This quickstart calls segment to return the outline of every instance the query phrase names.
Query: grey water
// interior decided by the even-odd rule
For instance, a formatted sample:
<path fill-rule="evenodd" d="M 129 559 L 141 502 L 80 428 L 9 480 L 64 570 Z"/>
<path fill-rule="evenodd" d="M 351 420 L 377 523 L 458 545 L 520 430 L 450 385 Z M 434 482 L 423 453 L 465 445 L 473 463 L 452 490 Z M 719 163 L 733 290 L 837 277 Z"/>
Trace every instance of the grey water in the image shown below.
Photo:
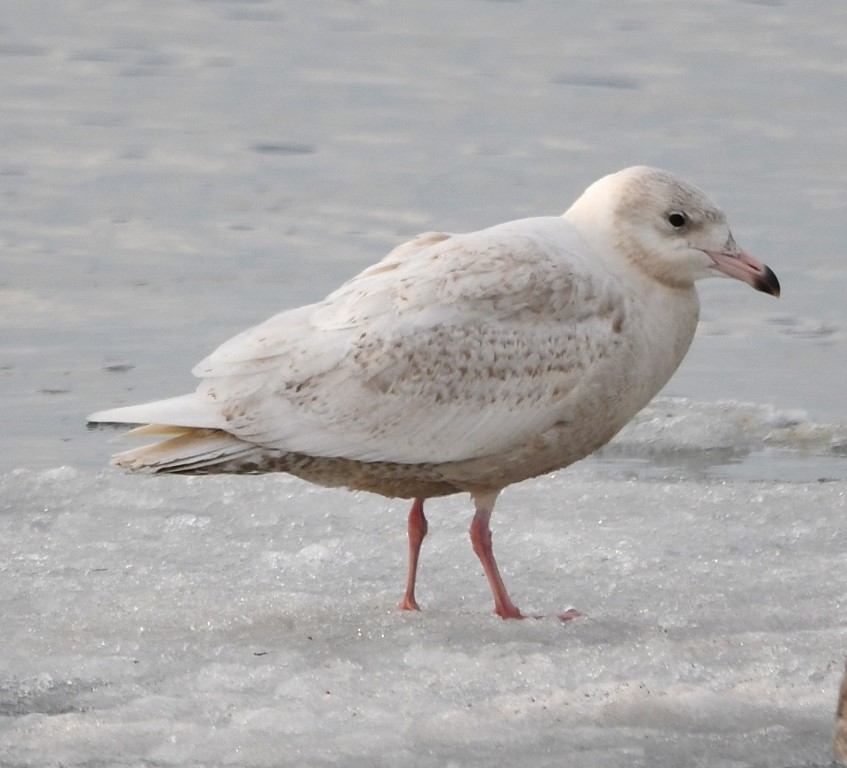
<path fill-rule="evenodd" d="M 642 162 L 668 168 L 704 187 L 727 211 L 738 242 L 778 272 L 784 295 L 776 301 L 726 280 L 702 285 L 702 323 L 694 347 L 665 393 L 704 401 L 733 400 L 802 411 L 811 421 L 843 421 L 847 363 L 844 241 L 847 167 L 847 9 L 842 2 L 720 2 L 687 6 L 666 2 L 461 2 L 452 4 L 211 2 L 82 5 L 55 1 L 8 6 L 0 24 L 0 248 L 0 326 L 2 330 L 0 467 L 102 466 L 114 446 L 85 429 L 85 415 L 95 409 L 190 391 L 192 365 L 224 339 L 282 309 L 316 300 L 409 236 L 430 229 L 465 231 L 525 215 L 560 213 L 595 177 Z"/>

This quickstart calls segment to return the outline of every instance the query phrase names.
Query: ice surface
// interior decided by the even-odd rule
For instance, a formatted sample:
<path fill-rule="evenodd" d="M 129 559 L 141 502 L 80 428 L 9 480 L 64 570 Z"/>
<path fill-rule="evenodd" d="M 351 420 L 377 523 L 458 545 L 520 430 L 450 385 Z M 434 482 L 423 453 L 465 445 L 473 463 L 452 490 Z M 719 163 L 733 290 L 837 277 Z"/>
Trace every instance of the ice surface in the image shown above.
<path fill-rule="evenodd" d="M 810 420 L 805 412 L 780 410 L 769 406 L 729 401 L 699 402 L 686 398 L 657 397 L 645 408 L 605 447 L 589 461 L 624 469 L 639 477 L 689 476 L 763 480 L 768 479 L 793 481 L 847 479 L 847 422 L 821 423 Z"/>
<path fill-rule="evenodd" d="M 844 521 L 846 482 L 728 482 L 718 479 L 634 479 L 598 466 L 580 465 L 506 490 L 494 518 L 495 547 L 515 600 L 525 610 L 553 612 L 575 605 L 586 617 L 564 625 L 553 619 L 504 622 L 492 615 L 490 593 L 468 541 L 469 500 L 458 496 L 429 503 L 430 535 L 424 545 L 418 615 L 395 611 L 405 571 L 405 503 L 317 488 L 284 476 L 191 478 L 136 476 L 73 470 L 16 471 L 0 476 L 0 561 L 4 651 L 0 664 L 0 766 L 330 766 L 483 766 L 793 766 L 829 764 L 836 698 L 846 650 Z"/>

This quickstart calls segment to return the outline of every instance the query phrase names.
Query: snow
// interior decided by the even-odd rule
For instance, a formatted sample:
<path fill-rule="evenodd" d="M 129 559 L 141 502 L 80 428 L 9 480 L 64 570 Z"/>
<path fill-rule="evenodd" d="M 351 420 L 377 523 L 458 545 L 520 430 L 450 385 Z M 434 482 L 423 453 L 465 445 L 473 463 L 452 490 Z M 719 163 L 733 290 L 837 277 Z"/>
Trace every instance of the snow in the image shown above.
<path fill-rule="evenodd" d="M 514 598 L 529 610 L 552 613 L 575 605 L 586 617 L 564 624 L 552 619 L 505 622 L 492 615 L 489 590 L 466 536 L 472 509 L 461 495 L 429 502 L 430 534 L 424 544 L 419 592 L 422 614 L 395 611 L 405 577 L 405 502 L 318 488 L 286 476 L 181 478 L 71 469 L 15 470 L 0 477 L 0 564 L 4 646 L 0 675 L 0 766 L 206 766 L 462 766 L 491 765 L 772 766 L 827 765 L 845 649 L 844 521 L 847 481 L 726 480 L 708 466 L 713 449 L 722 450 L 735 421 L 748 424 L 742 453 L 776 432 L 800 465 L 808 445 L 779 431 L 839 435 L 839 425 L 811 425 L 795 415 L 739 404 L 702 404 L 666 399 L 655 402 L 611 447 L 618 454 L 506 489 L 493 521 L 496 552 Z M 657 447 L 672 448 L 671 435 L 689 447 L 687 464 L 634 471 L 635 460 L 650 463 Z"/>

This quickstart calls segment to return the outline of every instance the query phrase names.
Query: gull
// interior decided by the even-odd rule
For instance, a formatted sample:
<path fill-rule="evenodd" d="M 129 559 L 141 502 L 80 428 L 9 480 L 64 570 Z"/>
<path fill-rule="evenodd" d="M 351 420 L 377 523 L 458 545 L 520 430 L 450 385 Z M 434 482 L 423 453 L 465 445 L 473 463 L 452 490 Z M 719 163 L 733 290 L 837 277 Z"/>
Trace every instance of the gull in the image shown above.
<path fill-rule="evenodd" d="M 415 590 L 419 553 L 428 528 L 423 505 L 427 498 L 466 492 L 476 507 L 469 534 L 494 596 L 495 613 L 505 619 L 525 618 L 508 594 L 493 554 L 490 518 L 500 491 L 509 485 L 563 468 L 601 448 L 665 385 L 680 364 L 694 337 L 699 315 L 697 280 L 714 276 L 732 277 L 775 297 L 781 290 L 774 272 L 736 245 L 723 212 L 694 186 L 665 171 L 638 165 L 604 177 L 592 184 L 563 215 L 520 219 L 466 234 L 424 233 L 400 246 L 317 303 L 285 311 L 227 341 L 192 370 L 201 381 L 192 394 L 94 413 L 89 422 L 142 424 L 126 434 L 164 439 L 117 455 L 112 462 L 129 470 L 181 474 L 286 472 L 322 486 L 339 486 L 413 500 L 408 519 L 409 558 L 405 593 L 398 608 L 418 611 Z M 558 615 L 563 621 L 580 614 L 570 609 Z"/>

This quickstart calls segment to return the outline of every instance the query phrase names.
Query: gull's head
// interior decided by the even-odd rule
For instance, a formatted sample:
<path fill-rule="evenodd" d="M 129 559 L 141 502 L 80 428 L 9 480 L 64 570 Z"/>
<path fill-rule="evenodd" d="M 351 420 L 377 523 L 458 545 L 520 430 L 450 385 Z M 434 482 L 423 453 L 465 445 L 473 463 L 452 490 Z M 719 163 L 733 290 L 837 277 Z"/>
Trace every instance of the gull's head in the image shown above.
<path fill-rule="evenodd" d="M 635 166 L 602 178 L 590 186 L 565 215 L 601 254 L 627 259 L 652 278 L 673 287 L 690 288 L 696 280 L 711 276 L 727 276 L 744 281 L 757 290 L 779 297 L 780 287 L 777 278 L 770 269 L 737 246 L 723 212 L 701 190 L 667 172 L 643 166 Z"/>

